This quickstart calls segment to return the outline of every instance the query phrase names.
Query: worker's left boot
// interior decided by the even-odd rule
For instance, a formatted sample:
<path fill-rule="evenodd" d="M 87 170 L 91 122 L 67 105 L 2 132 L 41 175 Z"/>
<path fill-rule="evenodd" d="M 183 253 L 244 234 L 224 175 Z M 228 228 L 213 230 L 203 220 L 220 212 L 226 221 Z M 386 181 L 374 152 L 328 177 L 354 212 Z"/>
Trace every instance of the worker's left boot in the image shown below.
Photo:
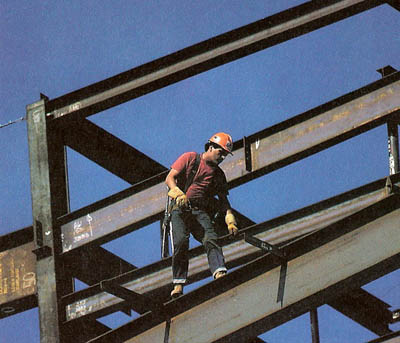
<path fill-rule="evenodd" d="M 176 298 L 183 295 L 183 285 L 181 284 L 176 284 L 175 283 L 174 288 L 171 293 L 171 297 L 174 298 Z"/>

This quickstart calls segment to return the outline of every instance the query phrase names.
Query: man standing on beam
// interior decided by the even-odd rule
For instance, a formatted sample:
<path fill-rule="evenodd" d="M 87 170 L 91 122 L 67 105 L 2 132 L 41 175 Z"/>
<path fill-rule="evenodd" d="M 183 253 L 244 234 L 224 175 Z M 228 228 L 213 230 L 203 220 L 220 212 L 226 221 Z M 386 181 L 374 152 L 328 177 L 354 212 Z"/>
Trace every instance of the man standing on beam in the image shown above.
<path fill-rule="evenodd" d="M 173 253 L 172 261 L 173 287 L 171 297 L 175 298 L 183 294 L 183 287 L 187 280 L 189 239 L 190 233 L 204 246 L 207 254 L 209 266 L 214 279 L 224 276 L 227 271 L 222 250 L 217 243 L 218 237 L 211 219 L 215 204 L 214 195 L 218 195 L 220 212 L 225 216 L 225 220 L 230 234 L 236 235 L 238 231 L 237 222 L 232 212 L 228 197 L 228 187 L 226 177 L 219 165 L 228 154 L 232 154 L 233 143 L 231 135 L 221 132 L 212 136 L 205 145 L 205 152 L 201 154 L 194 152 L 187 152 L 183 154 L 173 163 L 165 181 L 169 189 L 168 195 L 172 200 L 172 207 L 170 229 Z"/>

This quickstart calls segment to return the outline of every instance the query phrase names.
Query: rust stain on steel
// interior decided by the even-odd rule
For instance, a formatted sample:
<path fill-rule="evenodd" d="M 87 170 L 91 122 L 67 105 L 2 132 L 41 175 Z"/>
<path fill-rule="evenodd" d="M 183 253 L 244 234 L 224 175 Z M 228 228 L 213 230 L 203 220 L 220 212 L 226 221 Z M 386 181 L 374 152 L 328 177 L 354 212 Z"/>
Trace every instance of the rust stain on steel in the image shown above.
<path fill-rule="evenodd" d="M 2 252 L 0 252 L 0 312 L 3 308 L 7 309 L 7 303 L 36 293 L 36 274 L 35 270 L 36 264 L 36 257 L 32 252 L 35 243 L 31 242 Z"/>
<path fill-rule="evenodd" d="M 350 102 L 321 114 L 281 131 L 272 134 L 264 138 L 259 139 L 255 142 L 251 143 L 252 169 L 254 171 L 261 169 L 318 145 L 329 140 L 344 134 L 380 118 L 400 110 L 399 102 L 400 94 L 400 80 L 389 86 L 383 89 L 379 89 Z M 233 156 L 226 160 L 222 166 L 226 174 L 228 181 L 240 178 L 248 173 L 245 168 L 245 161 L 244 148 L 234 152 Z"/>
<path fill-rule="evenodd" d="M 253 168 L 255 170 L 301 152 L 313 146 L 320 144 L 352 130 L 355 128 L 360 127 L 384 116 L 399 110 L 399 104 L 400 82 L 398 82 L 388 89 L 375 91 L 358 99 L 336 109 L 333 109 L 315 117 L 289 128 L 284 131 L 278 132 L 260 141 L 257 147 L 255 142 L 251 145 Z"/>
<path fill-rule="evenodd" d="M 302 218 L 256 235 L 257 238 L 272 244 L 278 244 L 303 235 L 311 233 L 369 206 L 387 197 L 385 188 L 356 198 L 308 216 Z M 103 292 L 87 298 L 67 305 L 66 310 L 67 320 L 71 320 L 116 304 L 122 302 L 122 300 L 105 292 Z M 126 283 L 122 286 L 139 293 L 146 293 L 170 283 L 172 279 L 171 267 L 168 267 L 155 273 L 147 275 Z M 251 254 L 259 250 L 243 241 L 239 241 L 223 247 L 224 255 L 227 263 Z M 189 265 L 189 275 L 195 275 L 208 269 L 207 255 L 203 254 L 191 259 Z"/>

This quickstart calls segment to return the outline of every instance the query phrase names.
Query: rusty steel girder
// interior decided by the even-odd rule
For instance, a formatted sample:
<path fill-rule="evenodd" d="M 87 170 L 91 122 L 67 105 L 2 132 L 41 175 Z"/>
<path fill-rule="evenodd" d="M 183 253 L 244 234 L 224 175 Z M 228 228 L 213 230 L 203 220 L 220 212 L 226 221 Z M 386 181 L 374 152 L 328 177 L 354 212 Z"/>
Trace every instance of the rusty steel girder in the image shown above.
<path fill-rule="evenodd" d="M 240 233 L 250 233 L 259 239 L 275 245 L 280 245 L 284 243 L 310 234 L 377 203 L 387 198 L 391 194 L 391 190 L 386 187 L 387 180 L 383 179 L 376 182 L 348 192 L 344 194 L 309 207 L 283 216 L 264 223 L 257 224 L 240 231 Z M 95 318 L 115 311 L 125 304 L 123 300 L 105 292 L 97 284 L 82 291 L 63 297 L 63 303 L 66 308 L 66 321 L 75 321 L 82 317 L 90 315 Z M 171 268 L 171 260 L 168 259 L 121 276 L 114 279 L 115 282 L 134 292 L 145 294 L 155 294 L 160 297 L 160 290 L 170 285 L 172 279 Z M 240 240 L 232 241 L 228 239 L 222 242 L 225 259 L 230 268 L 235 267 L 258 256 L 258 249 Z M 208 262 L 203 250 L 194 248 L 191 252 L 189 267 L 190 277 L 195 280 L 208 275 Z M 400 175 L 390 176 L 394 185 L 399 181 Z"/>
<path fill-rule="evenodd" d="M 302 238 L 280 247 L 288 258 L 286 268 L 274 259 L 273 255 L 267 254 L 228 274 L 224 277 L 206 284 L 176 300 L 164 303 L 164 310 L 169 317 L 163 318 L 150 311 L 136 319 L 89 342 L 162 342 L 166 336 L 172 341 L 179 340 L 196 343 L 228 342 L 237 341 L 246 337 L 253 337 L 284 323 L 334 298 L 398 268 L 400 264 L 400 228 L 398 224 L 400 216 L 400 195 L 395 194 L 363 210 Z M 284 294 L 281 301 L 277 301 L 277 295 L 284 281 Z"/>

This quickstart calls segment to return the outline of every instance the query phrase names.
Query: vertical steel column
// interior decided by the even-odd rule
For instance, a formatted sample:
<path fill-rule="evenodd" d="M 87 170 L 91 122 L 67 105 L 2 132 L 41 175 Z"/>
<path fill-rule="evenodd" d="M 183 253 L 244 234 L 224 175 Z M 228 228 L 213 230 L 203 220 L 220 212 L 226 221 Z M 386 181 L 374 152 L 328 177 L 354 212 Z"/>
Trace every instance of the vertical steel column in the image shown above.
<path fill-rule="evenodd" d="M 45 114 L 46 100 L 43 99 L 35 103 L 27 106 L 28 140 L 29 146 L 33 223 L 36 248 L 33 252 L 37 255 L 36 273 L 39 311 L 41 343 L 65 342 L 61 330 L 61 325 L 64 311 L 58 307 L 58 300 L 63 295 L 72 291 L 73 284 L 72 279 L 64 276 L 62 262 L 57 256 L 61 253 L 61 239 L 60 228 L 55 225 L 57 217 L 69 211 L 66 174 L 65 151 L 61 138 L 53 131 L 49 130 Z"/>
<path fill-rule="evenodd" d="M 312 336 L 312 343 L 320 343 L 319 331 L 318 318 L 318 314 L 317 309 L 314 309 L 310 311 L 311 332 Z"/>
<path fill-rule="evenodd" d="M 398 127 L 398 123 L 393 121 L 388 121 L 387 127 L 388 129 L 388 141 L 389 163 L 389 167 L 390 175 L 394 174 L 399 172 L 399 142 Z"/>

